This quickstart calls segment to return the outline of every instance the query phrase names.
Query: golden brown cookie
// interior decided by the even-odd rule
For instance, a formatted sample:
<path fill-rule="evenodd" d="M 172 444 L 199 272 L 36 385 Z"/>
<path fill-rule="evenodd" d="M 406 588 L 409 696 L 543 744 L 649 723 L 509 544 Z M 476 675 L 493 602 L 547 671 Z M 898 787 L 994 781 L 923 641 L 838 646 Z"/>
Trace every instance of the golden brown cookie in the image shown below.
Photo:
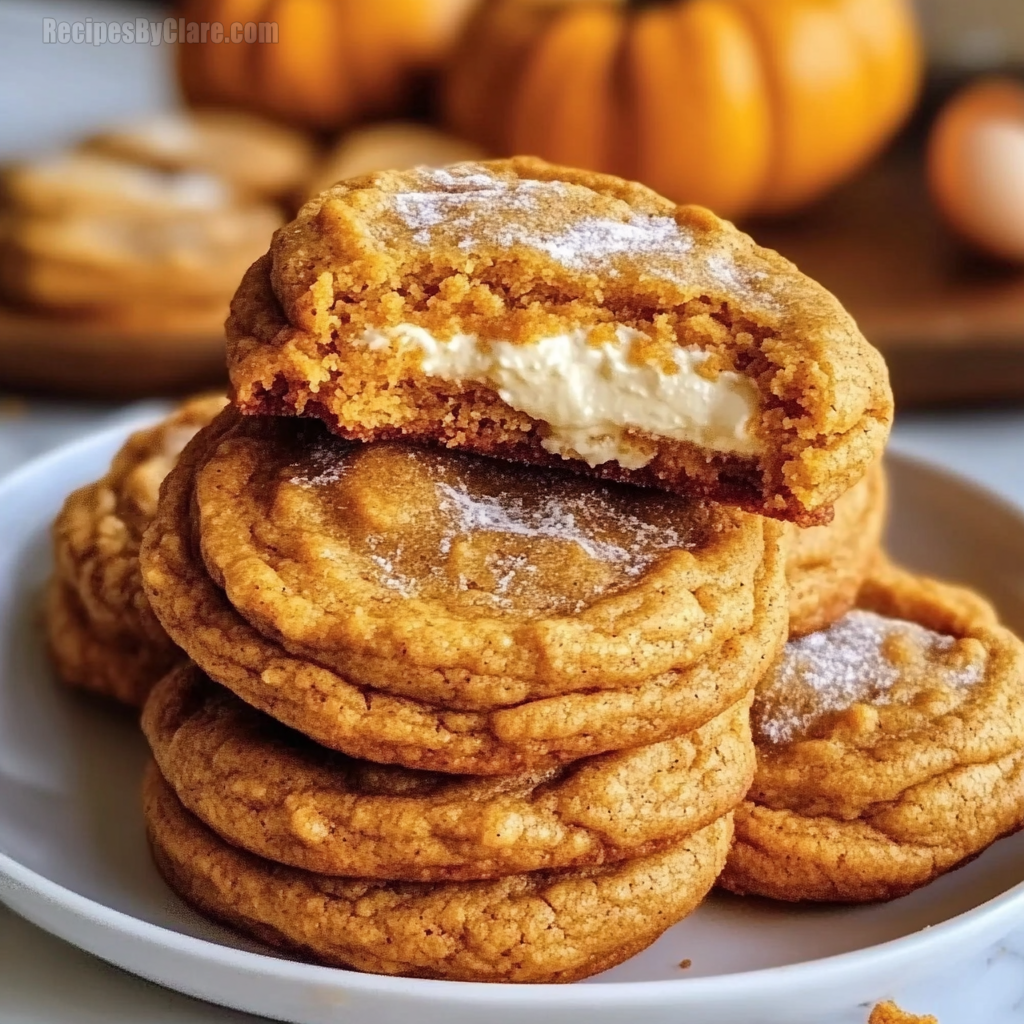
<path fill-rule="evenodd" d="M 145 588 L 162 625 L 204 671 L 250 704 L 322 744 L 361 759 L 451 773 L 500 775 L 555 765 L 607 751 L 649 744 L 690 732 L 738 701 L 755 685 L 784 642 L 788 617 L 780 527 L 762 519 L 764 559 L 753 582 L 754 602 L 749 628 L 721 642 L 687 669 L 667 671 L 631 686 L 607 690 L 587 690 L 533 700 L 488 711 L 454 711 L 431 703 L 362 686 L 317 660 L 290 653 L 284 645 L 258 631 L 234 608 L 225 592 L 212 580 L 199 554 L 191 512 L 196 471 L 236 418 L 229 410 L 193 441 L 166 482 L 154 524 L 147 535 L 141 555 Z"/>
<path fill-rule="evenodd" d="M 860 479 L 882 450 L 893 414 L 885 363 L 835 299 L 790 264 L 700 207 L 678 207 L 642 186 L 608 176 L 519 159 L 370 175 L 339 184 L 305 205 L 241 282 L 228 326 L 229 369 L 237 403 L 247 413 L 294 414 L 322 418 L 337 434 L 363 440 L 404 437 L 706 497 L 805 525 L 829 520 L 832 502 Z"/>
<path fill-rule="evenodd" d="M 288 418 L 234 416 L 197 466 L 192 505 L 196 533 L 207 571 L 243 618 L 292 654 L 330 667 L 361 686 L 423 700 L 451 710 L 490 710 L 575 691 L 620 688 L 692 665 L 730 637 L 750 629 L 754 614 L 754 578 L 763 559 L 765 528 L 758 518 L 724 506 L 451 452 L 418 449 L 396 443 L 362 444 L 339 440 L 318 423 Z"/>
<path fill-rule="evenodd" d="M 94 153 L 66 151 L 51 156 L 5 166 L 0 173 L 0 204 L 5 210 L 52 219 L 70 215 L 132 215 L 144 218 L 205 215 L 240 205 L 240 195 L 226 180 L 206 172 L 185 170 L 168 173 Z"/>
<path fill-rule="evenodd" d="M 676 843 L 728 813 L 742 800 L 754 775 L 754 751 L 749 732 L 749 700 L 742 701 L 695 732 L 650 746 L 575 762 L 572 766 L 494 778 L 442 775 L 358 761 L 328 752 L 248 706 L 188 664 L 172 671 L 152 691 L 141 720 L 160 770 L 186 808 L 230 843 L 267 859 L 322 874 L 427 881 L 495 878 L 543 869 L 596 865 L 640 857 Z"/>
<path fill-rule="evenodd" d="M 977 597 L 880 562 L 858 599 L 858 607 L 828 629 L 789 643 L 775 670 L 763 682 L 752 713 L 759 768 L 747 803 L 736 814 L 737 841 L 721 883 L 733 891 L 789 900 L 863 901 L 896 898 L 975 856 L 1000 837 L 1019 829 L 1024 817 L 1024 646 Z"/>
<path fill-rule="evenodd" d="M 48 592 L 47 623 L 50 650 L 61 678 L 71 685 L 109 696 L 139 708 L 152 685 L 182 656 L 154 617 L 142 587 L 137 557 L 142 536 L 155 511 L 160 484 L 188 440 L 224 407 L 225 400 L 217 395 L 190 400 L 157 425 L 134 433 L 116 455 L 105 477 L 70 494 L 53 526 L 55 570 Z"/>
<path fill-rule="evenodd" d="M 55 216 L 10 214 L 0 228 L 0 290 L 12 302 L 55 309 L 103 309 L 130 306 L 189 305 L 203 307 L 226 302 L 235 284 L 280 223 L 280 215 L 272 206 L 254 205 L 183 214 L 171 207 L 161 213 L 83 211 Z"/>
<path fill-rule="evenodd" d="M 168 172 L 203 171 L 217 175 L 248 194 L 261 198 L 280 198 L 292 193 L 309 174 L 315 158 L 315 148 L 307 136 L 282 125 L 239 112 L 210 110 L 160 115 L 94 135 L 82 143 L 81 149 Z"/>
<path fill-rule="evenodd" d="M 280 866 L 229 846 L 184 809 L 152 764 L 144 783 L 144 811 L 156 865 L 170 886 L 198 910 L 259 940 L 314 961 L 376 973 L 470 981 L 511 982 L 571 982 L 612 967 L 649 945 L 666 929 L 696 908 L 712 885 L 726 855 L 733 830 L 728 814 L 678 845 L 649 856 L 602 867 L 518 875 L 494 881 L 431 884 L 333 878 Z"/>
<path fill-rule="evenodd" d="M 828 525 L 801 529 L 792 525 L 788 529 L 787 579 L 790 589 L 790 638 L 796 638 L 826 627 L 850 610 L 879 550 L 887 511 L 887 486 L 883 465 L 879 463 L 870 469 L 864 478 L 835 502 L 835 519 Z"/>

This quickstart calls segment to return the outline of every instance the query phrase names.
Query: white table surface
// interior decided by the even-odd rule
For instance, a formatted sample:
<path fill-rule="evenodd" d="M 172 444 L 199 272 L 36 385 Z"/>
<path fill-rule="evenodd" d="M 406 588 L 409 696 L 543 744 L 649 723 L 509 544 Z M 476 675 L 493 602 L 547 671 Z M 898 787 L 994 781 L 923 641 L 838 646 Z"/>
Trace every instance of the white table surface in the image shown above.
<path fill-rule="evenodd" d="M 90 16 L 121 20 L 144 16 L 159 9 L 142 4 L 49 1 L 45 4 L 0 0 L 0 158 L 51 146 L 92 125 L 173 104 L 168 48 L 136 46 L 43 46 L 40 20 L 44 15 L 72 21 Z M 128 976 L 46 935 L 0 906 L 0 1024 L 239 1024 L 251 1018 L 202 1004 Z M 905 416 L 898 420 L 892 447 L 958 471 L 1024 508 L 1024 410 Z M 937 1014 L 941 1024 L 1024 1024 L 1024 920 L 1021 929 L 981 958 L 937 965 L 932 981 L 892 995 L 909 1011 Z M 0 476 L 42 451 L 124 414 L 113 406 L 0 397 Z M 823 1019 L 820 1024 L 858 1024 L 866 1018 L 867 1008 L 852 1007 L 841 1019 Z"/>

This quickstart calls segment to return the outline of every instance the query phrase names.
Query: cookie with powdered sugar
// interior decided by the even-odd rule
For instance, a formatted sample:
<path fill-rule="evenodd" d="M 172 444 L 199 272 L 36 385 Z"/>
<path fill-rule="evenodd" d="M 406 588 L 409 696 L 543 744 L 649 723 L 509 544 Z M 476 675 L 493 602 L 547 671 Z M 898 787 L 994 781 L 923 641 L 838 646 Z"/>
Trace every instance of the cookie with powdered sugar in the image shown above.
<path fill-rule="evenodd" d="M 367 440 L 401 437 L 718 500 L 801 524 L 828 521 L 833 502 L 860 478 L 882 450 L 893 415 L 886 365 L 833 296 L 784 260 L 701 207 L 679 207 L 641 186 L 608 176 L 518 159 L 369 175 L 340 183 L 305 205 L 241 282 L 228 326 L 229 369 L 237 403 L 244 412 L 317 416 L 344 437 Z"/>
<path fill-rule="evenodd" d="M 230 408 L 192 441 L 168 479 L 141 555 L 144 585 L 162 626 L 205 672 L 246 701 L 324 745 L 363 759 L 452 773 L 505 774 L 670 738 L 699 727 L 752 690 L 786 638 L 787 606 L 780 524 L 721 506 L 538 471 L 483 458 L 391 444 L 363 445 L 334 438 L 322 425 L 292 418 L 245 418 Z"/>
<path fill-rule="evenodd" d="M 879 560 L 859 596 L 856 608 L 827 628 L 788 643 L 776 667 L 763 679 L 751 714 L 759 765 L 747 802 L 736 813 L 737 840 L 721 883 L 732 891 L 781 899 L 855 902 L 890 899 L 917 888 L 975 856 L 1000 837 L 1021 828 L 1024 817 L 1024 644 L 998 622 L 994 609 L 972 592 L 919 577 Z"/>

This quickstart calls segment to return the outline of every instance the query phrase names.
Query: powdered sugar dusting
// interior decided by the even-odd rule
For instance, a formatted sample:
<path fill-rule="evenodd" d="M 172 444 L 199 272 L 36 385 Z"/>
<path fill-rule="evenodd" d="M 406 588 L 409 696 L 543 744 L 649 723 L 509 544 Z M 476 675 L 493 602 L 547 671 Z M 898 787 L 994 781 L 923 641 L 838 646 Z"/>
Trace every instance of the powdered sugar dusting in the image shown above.
<path fill-rule="evenodd" d="M 539 249 L 564 265 L 576 269 L 586 269 L 588 265 L 599 264 L 614 256 L 623 255 L 638 257 L 645 255 L 682 255 L 692 249 L 692 240 L 682 234 L 679 227 L 672 218 L 635 215 L 625 221 L 588 217 L 582 219 L 560 232 L 544 233 L 540 229 L 530 234 L 521 234 L 511 229 L 500 230 L 495 236 L 500 244 L 507 247 L 520 243 Z"/>
<path fill-rule="evenodd" d="M 623 218 L 583 216 L 563 227 L 564 217 L 557 216 L 572 198 L 572 186 L 557 181 L 511 180 L 496 177 L 470 164 L 437 169 L 420 168 L 417 172 L 425 188 L 392 195 L 393 208 L 419 246 L 454 238 L 459 248 L 470 249 L 484 241 L 508 248 L 521 244 L 541 251 L 570 269 L 606 269 L 614 257 L 657 257 L 662 262 L 686 255 L 693 247 L 693 238 L 671 217 L 632 213 Z"/>
<path fill-rule="evenodd" d="M 465 533 L 501 533 L 528 538 L 548 538 L 577 544 L 587 555 L 595 560 L 618 564 L 628 575 L 637 575 L 655 558 L 658 551 L 687 546 L 687 541 L 673 528 L 657 528 L 634 517 L 619 514 L 617 525 L 630 535 L 631 541 L 628 546 L 600 537 L 597 532 L 582 525 L 578 519 L 584 507 L 584 499 L 552 495 L 536 506 L 528 506 L 518 495 L 472 496 L 465 486 L 437 483 L 441 512 L 450 514 L 459 531 Z M 442 553 L 450 549 L 452 535 L 448 532 L 442 540 Z"/>
<path fill-rule="evenodd" d="M 753 712 L 755 730 L 760 740 L 777 746 L 806 736 L 813 725 L 826 715 L 847 710 L 856 704 L 883 706 L 893 702 L 893 688 L 906 675 L 906 669 L 892 660 L 892 644 L 899 643 L 921 653 L 928 680 L 960 688 L 980 681 L 985 665 L 976 661 L 961 665 L 948 657 L 958 645 L 954 637 L 936 633 L 912 622 L 885 617 L 868 611 L 854 610 L 826 629 L 788 643 L 771 679 L 763 685 Z"/>
<path fill-rule="evenodd" d="M 312 442 L 306 450 L 303 462 L 303 473 L 288 478 L 290 483 L 305 489 L 310 488 L 325 487 L 338 483 L 342 478 L 344 471 L 345 450 L 340 448 L 335 439 Z"/>
<path fill-rule="evenodd" d="M 329 563 L 324 573 L 356 574 L 370 587 L 367 600 L 442 600 L 466 608 L 511 611 L 518 615 L 579 612 L 603 596 L 636 586 L 645 570 L 674 549 L 693 549 L 705 542 L 712 525 L 707 505 L 653 492 L 636 492 L 616 485 L 586 482 L 575 476 L 508 466 L 495 460 L 390 444 L 353 446 L 327 436 L 306 440 L 299 456 L 281 475 L 298 489 L 289 492 L 293 515 L 309 523 L 309 534 L 323 538 L 319 557 Z"/>

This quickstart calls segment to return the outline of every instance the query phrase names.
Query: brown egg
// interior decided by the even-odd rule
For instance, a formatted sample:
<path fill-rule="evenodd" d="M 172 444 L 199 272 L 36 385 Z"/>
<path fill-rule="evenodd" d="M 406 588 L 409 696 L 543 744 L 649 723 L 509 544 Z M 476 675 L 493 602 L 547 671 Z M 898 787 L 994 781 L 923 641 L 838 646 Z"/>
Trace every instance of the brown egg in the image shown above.
<path fill-rule="evenodd" d="M 1011 80 L 994 78 L 980 81 L 954 97 L 940 114 L 932 130 L 928 153 L 928 176 L 932 197 L 952 228 L 967 241 L 991 255 L 1008 260 L 1024 262 L 1024 85 Z"/>

